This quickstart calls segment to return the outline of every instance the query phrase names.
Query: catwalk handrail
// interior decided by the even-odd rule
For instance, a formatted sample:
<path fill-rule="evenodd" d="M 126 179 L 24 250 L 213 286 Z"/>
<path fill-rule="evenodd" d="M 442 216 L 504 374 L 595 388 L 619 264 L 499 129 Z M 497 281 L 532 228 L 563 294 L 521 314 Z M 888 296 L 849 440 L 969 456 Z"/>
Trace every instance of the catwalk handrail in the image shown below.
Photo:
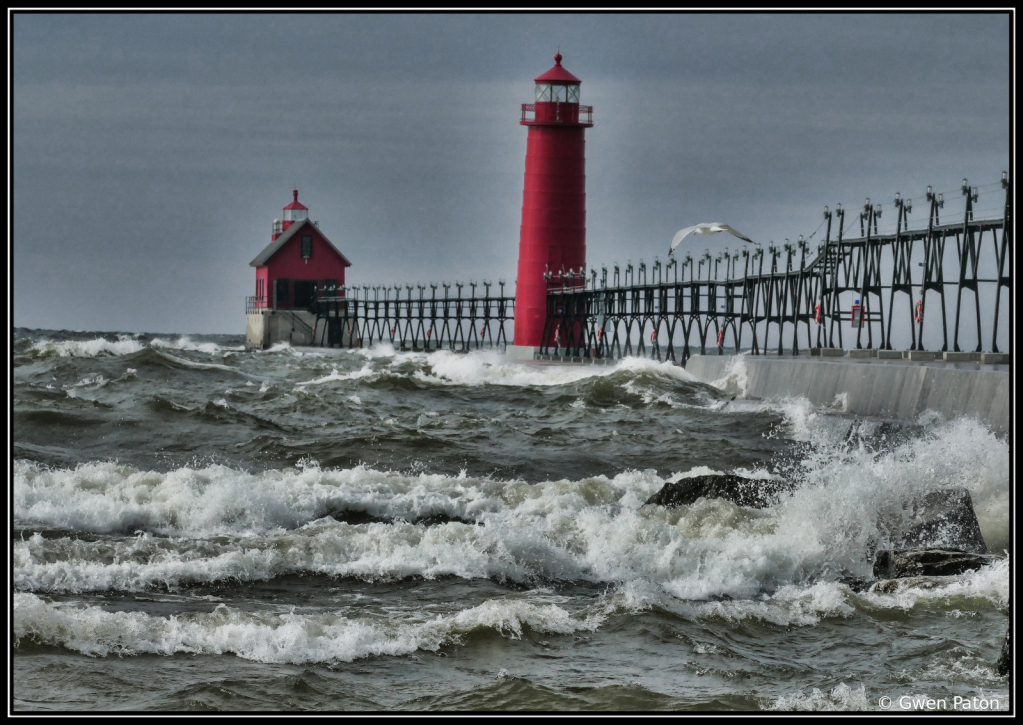
<path fill-rule="evenodd" d="M 316 316 L 312 343 L 331 346 L 364 347 L 387 342 L 402 350 L 438 350 L 467 351 L 475 349 L 504 349 L 508 343 L 507 323 L 513 321 L 514 297 L 505 295 L 505 282 L 501 279 L 497 284 L 491 282 L 417 285 L 363 285 L 327 287 L 317 291 L 308 309 Z"/>
<path fill-rule="evenodd" d="M 908 230 L 912 201 L 895 197 L 896 224 L 894 233 L 878 234 L 881 205 L 866 201 L 858 215 L 860 237 L 845 239 L 846 213 L 841 206 L 824 212 L 825 235 L 815 251 L 801 236 L 797 242 L 743 249 L 738 252 L 671 259 L 667 264 L 613 266 L 613 273 L 581 270 L 548 275 L 547 320 L 539 354 L 575 358 L 618 358 L 633 354 L 684 363 L 697 347 L 702 355 L 711 347 L 723 355 L 726 348 L 758 355 L 767 352 L 768 339 L 774 336 L 778 353 L 809 348 L 907 349 L 924 350 L 925 334 L 940 350 L 999 352 L 999 326 L 1006 322 L 1001 293 L 1011 294 L 1011 184 L 1003 173 L 1004 203 L 997 218 L 975 219 L 979 190 L 963 181 L 964 212 L 960 221 L 940 224 L 945 199 L 928 188 L 929 217 L 926 228 Z M 955 296 L 954 312 L 950 315 L 951 296 Z M 843 334 L 843 321 L 853 329 Z"/>

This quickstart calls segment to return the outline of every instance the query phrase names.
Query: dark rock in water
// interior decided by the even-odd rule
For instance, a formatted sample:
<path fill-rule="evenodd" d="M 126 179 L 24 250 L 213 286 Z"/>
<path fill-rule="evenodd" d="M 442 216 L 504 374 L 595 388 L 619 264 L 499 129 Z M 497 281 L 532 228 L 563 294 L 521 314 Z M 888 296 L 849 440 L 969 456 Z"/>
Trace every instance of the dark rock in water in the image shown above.
<path fill-rule="evenodd" d="M 673 483 L 667 483 L 643 504 L 654 504 L 672 508 L 693 503 L 700 498 L 721 498 L 740 506 L 752 508 L 765 508 L 777 502 L 781 494 L 792 490 L 793 485 L 786 481 L 754 479 L 746 478 L 732 474 L 715 474 L 689 478 Z"/>
<path fill-rule="evenodd" d="M 905 506 L 902 519 L 892 536 L 893 548 L 937 547 L 948 547 L 981 554 L 988 553 L 969 492 L 963 488 L 951 488 L 932 492 L 911 500 Z"/>
<path fill-rule="evenodd" d="M 959 578 L 955 576 L 915 576 L 895 579 L 886 579 L 875 583 L 868 588 L 871 593 L 878 593 L 891 594 L 911 588 L 922 589 L 932 589 L 958 582 Z"/>
<path fill-rule="evenodd" d="M 881 550 L 877 552 L 873 569 L 874 576 L 879 579 L 895 579 L 909 577 L 938 577 L 959 575 L 967 571 L 979 569 L 996 561 L 999 557 L 968 552 L 956 549 L 921 548 L 915 549 Z"/>
<path fill-rule="evenodd" d="M 1007 628 L 1000 654 L 996 664 L 997 673 L 1001 676 L 1005 676 L 1009 674 L 1011 662 L 1011 652 L 1010 641 L 1011 623 Z"/>
<path fill-rule="evenodd" d="M 374 516 L 362 509 L 332 509 L 327 511 L 326 515 L 332 517 L 337 521 L 351 525 L 356 525 L 374 523 L 382 523 L 389 524 L 400 521 L 417 525 L 431 526 L 449 523 L 461 523 L 469 525 L 480 525 L 481 522 L 466 520 L 456 516 L 452 516 L 445 513 L 440 513 L 418 518 L 414 517 L 410 518 L 400 517 L 387 518 Z"/>
<path fill-rule="evenodd" d="M 339 522 L 351 525 L 357 525 L 373 523 L 391 523 L 390 519 L 373 516 L 364 510 L 356 509 L 330 509 L 324 514 Z"/>
<path fill-rule="evenodd" d="M 902 445 L 920 439 L 924 434 L 925 430 L 922 426 L 892 421 L 857 421 L 852 424 L 846 434 L 845 441 L 851 445 L 862 446 L 866 449 L 875 453 L 879 456 L 889 452 Z"/>
<path fill-rule="evenodd" d="M 847 586 L 854 592 L 859 593 L 867 590 L 871 588 L 872 584 L 870 580 L 860 577 L 844 576 L 838 578 L 838 582 Z"/>
<path fill-rule="evenodd" d="M 439 513 L 433 515 L 413 520 L 411 523 L 418 525 L 429 526 L 439 525 L 449 523 L 459 523 L 469 525 L 482 525 L 482 522 L 478 522 L 473 520 L 467 520 L 457 516 L 452 516 L 445 513 Z"/>

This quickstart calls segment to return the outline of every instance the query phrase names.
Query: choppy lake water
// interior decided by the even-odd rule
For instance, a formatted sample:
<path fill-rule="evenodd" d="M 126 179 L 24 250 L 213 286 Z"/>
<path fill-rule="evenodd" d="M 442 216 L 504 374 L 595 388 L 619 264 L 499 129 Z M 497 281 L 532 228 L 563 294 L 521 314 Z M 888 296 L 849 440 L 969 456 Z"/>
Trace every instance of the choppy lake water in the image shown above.
<path fill-rule="evenodd" d="M 744 401 L 741 357 L 718 387 L 697 383 L 683 368 L 632 358 L 613 368 L 521 366 L 493 353 L 297 350 L 244 351 L 243 337 L 121 335 L 17 330 L 13 357 L 13 691 L 15 711 L 42 710 L 878 710 L 878 698 L 911 696 L 995 698 L 1008 709 L 1009 685 L 993 668 L 1007 623 L 1009 558 L 936 589 L 912 589 L 891 595 L 854 591 L 847 582 L 871 575 L 871 551 L 887 543 L 878 518 L 920 492 L 953 485 L 970 490 L 988 547 L 999 555 L 1009 549 L 1009 445 L 977 422 L 926 417 L 890 436 L 853 435 L 875 425 L 800 400 Z M 713 471 L 795 480 L 797 491 L 773 507 L 755 511 L 713 499 L 672 510 L 642 504 L 666 482 Z"/>

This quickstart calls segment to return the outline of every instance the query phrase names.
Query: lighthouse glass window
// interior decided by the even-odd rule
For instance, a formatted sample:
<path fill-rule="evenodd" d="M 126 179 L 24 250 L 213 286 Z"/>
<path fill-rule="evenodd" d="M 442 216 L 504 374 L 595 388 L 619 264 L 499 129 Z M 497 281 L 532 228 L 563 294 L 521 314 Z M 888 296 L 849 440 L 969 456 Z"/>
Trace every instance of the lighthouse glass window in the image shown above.
<path fill-rule="evenodd" d="M 551 93 L 552 89 L 551 84 L 537 84 L 535 88 L 535 100 L 538 102 L 549 102 L 553 99 Z"/>
<path fill-rule="evenodd" d="M 580 95 L 580 85 L 570 85 L 566 87 L 567 91 L 567 102 L 572 103 L 579 103 Z"/>
<path fill-rule="evenodd" d="M 301 237 L 301 257 L 307 259 L 312 257 L 313 238 L 311 235 L 305 235 Z"/>

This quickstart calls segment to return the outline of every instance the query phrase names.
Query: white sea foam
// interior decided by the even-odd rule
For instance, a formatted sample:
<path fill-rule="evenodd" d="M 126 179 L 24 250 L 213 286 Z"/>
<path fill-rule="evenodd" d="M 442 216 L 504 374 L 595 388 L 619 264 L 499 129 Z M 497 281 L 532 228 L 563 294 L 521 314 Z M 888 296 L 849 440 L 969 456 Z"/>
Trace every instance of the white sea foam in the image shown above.
<path fill-rule="evenodd" d="M 797 711 L 870 711 L 876 709 L 876 703 L 869 700 L 866 694 L 865 686 L 851 687 L 843 682 L 826 692 L 814 687 L 810 693 L 800 692 L 790 696 L 780 696 L 772 703 L 768 704 L 767 709 L 772 710 Z"/>
<path fill-rule="evenodd" d="M 102 337 L 89 340 L 70 340 L 60 341 L 40 340 L 34 343 L 31 349 L 40 355 L 57 355 L 61 357 L 95 357 L 105 355 L 117 356 L 135 353 L 145 349 L 147 345 L 138 339 L 138 335 L 120 334 L 115 342 Z M 194 351 L 215 355 L 222 355 L 244 350 L 244 346 L 221 346 L 211 342 L 196 343 L 186 336 L 170 341 L 154 337 L 148 346 L 156 349 L 162 349 Z"/>
<path fill-rule="evenodd" d="M 97 374 L 95 375 L 87 375 L 76 383 L 71 384 L 64 386 L 65 390 L 95 386 L 96 387 L 104 387 L 109 381 L 101 374 Z"/>
<path fill-rule="evenodd" d="M 898 514 L 906 501 L 934 489 L 962 487 L 970 493 L 985 540 L 992 551 L 999 552 L 1009 546 L 1008 518 L 1009 448 L 988 429 L 971 419 L 957 419 L 914 437 L 882 455 L 863 447 L 850 449 L 843 445 L 841 430 L 817 425 L 811 431 L 815 445 L 807 451 L 800 464 L 805 485 L 782 503 L 785 514 L 779 520 L 779 532 L 797 539 L 813 532 L 834 557 L 842 550 L 850 553 L 867 549 L 871 543 L 885 545 L 887 535 L 878 524 L 879 518 Z"/>
<path fill-rule="evenodd" d="M 669 362 L 659 362 L 643 358 L 625 358 L 613 366 L 573 365 L 529 365 L 512 361 L 497 351 L 483 350 L 463 354 L 440 350 L 428 353 L 418 352 L 397 352 L 389 343 L 353 351 L 353 353 L 379 364 L 374 370 L 381 371 L 380 363 L 389 359 L 388 373 L 393 374 L 409 374 L 397 372 L 410 364 L 416 367 L 410 374 L 414 379 L 430 384 L 469 386 L 495 385 L 508 386 L 557 386 L 591 378 L 606 377 L 620 371 L 655 374 L 671 380 L 691 382 L 696 379 L 684 369 Z"/>
<path fill-rule="evenodd" d="M 939 681 L 977 683 L 1000 688 L 1005 686 L 1005 677 L 998 674 L 995 663 L 967 654 L 957 647 L 950 653 L 942 653 L 929 663 L 920 675 L 915 675 L 911 681 Z M 1000 709 L 1008 709 L 1009 701 L 1007 697 L 999 701 Z"/>
<path fill-rule="evenodd" d="M 379 377 L 379 373 L 373 370 L 372 366 L 368 364 L 359 370 L 343 373 L 339 372 L 335 365 L 330 374 L 296 384 L 296 388 L 301 389 L 307 385 L 321 385 L 327 383 L 374 377 Z"/>
<path fill-rule="evenodd" d="M 283 353 L 300 357 L 306 354 L 302 351 L 297 350 L 291 346 L 289 342 L 284 341 L 272 344 L 270 347 L 264 350 L 256 349 L 255 352 L 259 354 L 272 354 Z"/>
<path fill-rule="evenodd" d="M 355 354 L 370 359 L 394 358 L 402 356 L 404 354 L 397 351 L 391 343 L 387 342 L 380 342 L 368 347 L 358 348 L 352 351 Z"/>
<path fill-rule="evenodd" d="M 968 604 L 974 609 L 978 601 L 986 601 L 996 608 L 1007 607 L 1009 599 L 1009 585 L 1010 563 L 1008 557 L 997 561 L 991 565 L 975 571 L 971 571 L 953 579 L 944 585 L 932 588 L 904 588 L 893 594 L 885 594 L 866 592 L 859 595 L 866 607 L 881 609 L 899 609 L 907 611 L 917 608 L 935 607 L 946 608 Z"/>
<path fill-rule="evenodd" d="M 744 354 L 730 356 L 721 378 L 710 384 L 729 395 L 745 396 L 748 384 L 748 373 Z"/>
<path fill-rule="evenodd" d="M 221 370 L 240 374 L 249 377 L 253 377 L 233 367 L 218 363 L 210 363 L 188 360 L 154 348 L 154 353 L 158 356 L 177 365 L 188 368 L 199 370 Z"/>
<path fill-rule="evenodd" d="M 57 355 L 61 357 L 95 357 L 103 355 L 119 356 L 138 352 L 144 349 L 145 345 L 132 337 L 127 335 L 119 335 L 117 341 L 110 341 L 103 337 L 82 341 L 74 340 L 58 341 L 40 340 L 34 343 L 31 349 L 40 355 Z"/>
<path fill-rule="evenodd" d="M 617 612 L 636 613 L 656 607 L 694 621 L 721 619 L 736 623 L 747 620 L 764 621 L 781 626 L 812 626 L 827 618 L 847 618 L 855 612 L 854 603 L 850 601 L 851 592 L 847 586 L 834 582 L 819 582 L 809 585 L 786 585 L 772 594 L 762 593 L 747 598 L 719 601 L 704 601 L 676 598 L 670 582 L 659 586 L 645 580 L 637 579 L 622 584 L 610 595 L 605 598 L 601 605 L 607 616 Z"/>
<path fill-rule="evenodd" d="M 315 573 L 378 580 L 413 576 L 511 579 L 515 581 L 578 580 L 652 586 L 635 590 L 679 600 L 712 600 L 724 594 L 744 602 L 709 602 L 692 616 L 751 617 L 792 625 L 810 624 L 822 617 L 845 616 L 851 607 L 884 608 L 927 606 L 971 609 L 970 600 L 1001 604 L 1008 596 L 1008 565 L 1005 561 L 965 576 L 949 588 L 854 596 L 830 574 L 869 575 L 871 548 L 886 544 L 880 517 L 912 496 L 935 487 L 966 486 L 978 509 L 989 512 L 984 532 L 990 543 L 1008 529 L 1008 445 L 970 421 L 959 420 L 882 455 L 864 449 L 820 446 L 804 458 L 803 486 L 771 508 L 752 511 L 715 498 L 670 510 L 642 504 L 667 481 L 714 472 L 706 466 L 661 477 L 651 470 L 533 484 L 471 477 L 387 472 L 364 467 L 324 471 L 312 463 L 296 469 L 251 473 L 218 465 L 160 473 L 103 463 L 83 464 L 74 469 L 50 469 L 22 461 L 14 462 L 14 513 L 17 521 L 102 533 L 146 531 L 175 538 L 123 540 L 116 544 L 35 538 L 15 542 L 14 580 L 18 589 L 61 592 L 177 586 L 199 581 L 266 579 L 291 573 Z M 406 523 L 349 525 L 322 516 L 346 509 L 406 522 L 441 513 L 482 525 L 455 523 L 426 527 Z M 750 470 L 746 475 L 771 477 L 765 470 Z"/>
<path fill-rule="evenodd" d="M 561 385 L 608 374 L 609 369 L 592 366 L 533 366 L 510 362 L 501 354 L 493 351 L 483 351 L 462 355 L 442 350 L 430 354 L 425 361 L 428 371 L 417 371 L 416 378 L 426 382 L 472 386 L 484 385 L 521 386 L 548 386 Z"/>
<path fill-rule="evenodd" d="M 731 621 L 753 619 L 765 621 L 781 626 L 810 626 L 819 623 L 822 618 L 848 617 L 856 611 L 847 601 L 848 588 L 833 582 L 819 582 L 811 586 L 786 585 L 773 594 L 745 600 L 734 600 L 691 605 L 694 614 L 701 618 L 719 617 Z"/>
<path fill-rule="evenodd" d="M 93 656 L 153 654 L 232 654 L 245 659 L 269 663 L 347 662 L 372 655 L 405 655 L 420 649 L 434 651 L 446 644 L 457 644 L 465 633 L 487 627 L 509 638 L 520 638 L 526 626 L 536 632 L 564 634 L 594 630 L 600 623 L 600 617 L 575 618 L 555 604 L 540 604 L 512 598 L 491 600 L 451 615 L 390 617 L 388 621 L 351 619 L 338 613 L 305 614 L 240 611 L 221 604 L 210 612 L 182 614 L 168 618 L 156 617 L 140 612 L 108 612 L 99 607 L 69 603 L 53 604 L 27 592 L 14 594 L 13 625 L 16 648 L 24 638 L 52 646 L 60 646 Z"/>
<path fill-rule="evenodd" d="M 841 392 L 836 394 L 835 398 L 831 405 L 831 409 L 837 412 L 847 412 L 849 408 L 849 392 Z"/>
<path fill-rule="evenodd" d="M 221 346 L 211 342 L 196 343 L 187 336 L 181 336 L 177 340 L 171 341 L 167 341 L 160 338 L 155 338 L 151 341 L 150 345 L 155 348 L 175 349 L 180 350 L 195 351 L 213 355 L 220 354 L 231 351 L 241 351 L 245 349 L 244 346 Z"/>
<path fill-rule="evenodd" d="M 606 377 L 624 371 L 636 374 L 649 373 L 673 380 L 687 382 L 695 381 L 694 377 L 684 369 L 669 362 L 659 362 L 642 358 L 625 358 L 613 366 L 536 366 L 510 362 L 503 356 L 496 353 L 481 353 L 477 359 L 467 356 L 446 356 L 429 360 L 436 376 L 456 384 L 473 385 L 486 384 L 544 386 L 561 385 L 589 378 Z M 461 363 L 459 358 L 469 358 Z"/>
<path fill-rule="evenodd" d="M 68 397 L 73 399 L 78 397 L 79 391 L 89 389 L 95 390 L 106 386 L 110 381 L 104 378 L 101 374 L 86 376 L 77 382 L 68 385 L 62 386 Z"/>

